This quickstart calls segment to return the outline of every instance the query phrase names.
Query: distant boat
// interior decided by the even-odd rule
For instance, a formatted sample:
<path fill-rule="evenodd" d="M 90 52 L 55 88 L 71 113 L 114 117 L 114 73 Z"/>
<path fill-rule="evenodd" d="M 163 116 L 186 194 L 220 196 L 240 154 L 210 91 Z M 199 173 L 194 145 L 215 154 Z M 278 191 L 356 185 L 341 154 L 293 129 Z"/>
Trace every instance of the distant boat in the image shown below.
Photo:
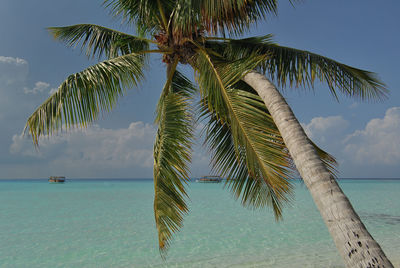
<path fill-rule="evenodd" d="M 213 176 L 207 175 L 209 176 L 204 176 L 197 180 L 196 181 L 196 182 L 205 183 L 220 183 L 222 180 L 223 179 L 219 176 Z"/>
<path fill-rule="evenodd" d="M 48 180 L 51 183 L 64 183 L 65 181 L 65 177 L 63 176 L 50 176 Z"/>

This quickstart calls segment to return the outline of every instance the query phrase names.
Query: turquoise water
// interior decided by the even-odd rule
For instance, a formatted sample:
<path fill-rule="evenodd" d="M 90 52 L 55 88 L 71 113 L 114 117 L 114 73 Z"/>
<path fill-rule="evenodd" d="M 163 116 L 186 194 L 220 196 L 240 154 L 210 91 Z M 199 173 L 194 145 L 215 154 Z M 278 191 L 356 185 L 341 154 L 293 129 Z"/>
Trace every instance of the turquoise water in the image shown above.
<path fill-rule="evenodd" d="M 153 202 L 153 181 L 121 181 L 103 180 L 87 181 L 73 180 L 63 184 L 49 184 L 44 180 L 26 181 L 0 181 L 0 267 L 343 267 L 341 260 L 312 200 L 304 185 L 296 181 L 295 201 L 284 210 L 284 221 L 276 223 L 270 210 L 251 211 L 242 207 L 221 184 L 207 184 L 189 183 L 190 205 L 190 214 L 185 218 L 184 227 L 175 237 L 165 262 L 159 256 L 152 208 Z M 340 181 L 342 187 L 369 230 L 396 266 L 400 264 L 400 181 L 357 181 Z"/>

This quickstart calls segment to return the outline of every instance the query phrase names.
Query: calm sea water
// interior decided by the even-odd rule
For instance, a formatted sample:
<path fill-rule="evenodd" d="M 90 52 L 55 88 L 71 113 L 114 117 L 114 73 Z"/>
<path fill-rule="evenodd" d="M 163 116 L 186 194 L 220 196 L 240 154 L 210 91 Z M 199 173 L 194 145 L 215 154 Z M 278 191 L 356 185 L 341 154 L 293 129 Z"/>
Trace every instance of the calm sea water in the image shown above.
<path fill-rule="evenodd" d="M 159 255 L 152 207 L 153 203 L 153 182 L 142 180 L 71 180 L 64 184 L 50 184 L 43 180 L 25 180 L 20 181 L 0 181 L 0 267 L 343 267 L 342 262 L 323 222 L 304 185 L 296 181 L 295 199 L 291 206 L 285 209 L 283 222 L 276 223 L 271 212 L 267 209 L 254 211 L 243 208 L 221 184 L 189 183 L 190 213 L 185 219 L 184 228 L 175 236 L 166 261 L 162 261 Z M 400 267 L 400 181 L 347 180 L 339 182 L 369 230 L 396 266 Z"/>

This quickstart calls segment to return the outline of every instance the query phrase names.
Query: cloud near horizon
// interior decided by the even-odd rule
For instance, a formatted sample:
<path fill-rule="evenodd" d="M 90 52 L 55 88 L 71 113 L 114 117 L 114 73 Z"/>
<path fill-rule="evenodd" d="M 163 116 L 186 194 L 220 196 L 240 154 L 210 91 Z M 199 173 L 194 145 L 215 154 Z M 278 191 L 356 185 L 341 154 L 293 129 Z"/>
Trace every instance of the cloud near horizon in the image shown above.
<path fill-rule="evenodd" d="M 336 157 L 339 163 L 339 170 L 351 177 L 388 177 L 384 174 L 399 174 L 400 170 L 400 107 L 390 107 L 382 118 L 375 118 L 370 120 L 363 129 L 360 129 L 349 132 L 349 121 L 340 116 L 317 117 L 312 119 L 308 124 L 302 124 L 307 134 L 322 148 Z"/>
<path fill-rule="evenodd" d="M 399 165 L 400 161 L 400 107 L 392 107 L 387 110 L 383 118 L 376 118 L 369 121 L 364 130 L 357 130 L 351 134 L 344 140 L 345 148 L 344 150 L 347 156 L 358 164 L 372 164 L 395 165 Z"/>
<path fill-rule="evenodd" d="M 71 131 L 58 134 L 51 137 L 41 137 L 39 144 L 39 150 L 35 149 L 30 138 L 22 135 L 14 135 L 12 139 L 13 141 L 9 149 L 10 153 L 36 158 L 40 158 L 55 164 L 64 164 L 79 169 L 83 167 L 93 169 L 108 169 L 133 167 L 144 168 L 151 168 L 153 163 L 152 152 L 152 148 L 156 131 L 154 126 L 140 121 L 133 122 L 126 128 L 112 129 L 102 128 L 96 124 L 85 129 L 75 129 Z"/>
<path fill-rule="evenodd" d="M 153 157 L 153 146 L 157 128 L 153 125 L 139 121 L 133 122 L 126 128 L 112 129 L 102 128 L 98 125 L 94 125 L 85 129 L 76 129 L 50 137 L 46 136 L 40 138 L 39 144 L 40 148 L 36 150 L 30 137 L 16 134 L 12 137 L 12 143 L 8 149 L 11 154 L 37 160 L 43 163 L 43 170 L 51 168 L 53 173 L 62 174 L 68 174 L 68 177 L 113 177 L 118 175 L 120 177 L 152 177 Z M 205 150 L 201 150 L 196 142 L 191 168 L 192 175 L 207 174 L 206 169 L 208 169 L 209 159 Z"/>
<path fill-rule="evenodd" d="M 112 129 L 102 128 L 98 125 L 94 125 L 84 130 L 77 129 L 51 137 L 42 137 L 40 141 L 40 150 L 36 151 L 29 137 L 24 137 L 20 135 L 14 135 L 8 151 L 12 154 L 39 160 L 57 173 L 67 174 L 71 177 L 111 177 L 114 173 L 115 177 L 151 177 L 153 161 L 153 144 L 157 128 L 153 125 L 139 121 L 130 123 L 127 128 Z M 372 165 L 383 167 L 397 165 L 400 161 L 400 107 L 394 107 L 387 110 L 384 117 L 370 120 L 364 129 L 357 130 L 349 134 L 348 130 L 349 122 L 340 116 L 318 117 L 303 125 L 309 135 L 323 148 L 334 155 L 341 163 L 340 168 L 345 170 L 356 165 L 366 171 Z M 209 159 L 206 150 L 200 150 L 197 145 L 193 154 L 192 175 L 199 176 L 209 169 Z M 360 172 L 359 176 L 368 176 Z"/>

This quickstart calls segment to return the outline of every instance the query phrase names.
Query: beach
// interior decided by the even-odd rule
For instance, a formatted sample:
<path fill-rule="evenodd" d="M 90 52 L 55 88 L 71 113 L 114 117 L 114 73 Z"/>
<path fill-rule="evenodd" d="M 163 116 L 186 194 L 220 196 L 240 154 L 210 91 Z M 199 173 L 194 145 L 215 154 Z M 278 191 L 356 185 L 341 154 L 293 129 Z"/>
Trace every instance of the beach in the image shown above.
<path fill-rule="evenodd" d="M 223 184 L 189 183 L 190 213 L 185 217 L 183 229 L 175 235 L 165 262 L 160 258 L 153 213 L 153 184 L 151 180 L 70 180 L 63 184 L 50 184 L 45 180 L 28 180 L 8 181 L 2 180 L 0 186 L 0 267 L 344 267 L 331 238 L 306 188 L 300 181 L 296 181 L 293 201 L 284 209 L 283 220 L 276 222 L 270 209 L 252 210 L 243 208 L 239 201 L 235 201 Z M 396 268 L 400 266 L 400 201 L 397 196 L 400 191 L 400 180 L 341 180 L 340 184 L 368 229 L 381 246 Z"/>

